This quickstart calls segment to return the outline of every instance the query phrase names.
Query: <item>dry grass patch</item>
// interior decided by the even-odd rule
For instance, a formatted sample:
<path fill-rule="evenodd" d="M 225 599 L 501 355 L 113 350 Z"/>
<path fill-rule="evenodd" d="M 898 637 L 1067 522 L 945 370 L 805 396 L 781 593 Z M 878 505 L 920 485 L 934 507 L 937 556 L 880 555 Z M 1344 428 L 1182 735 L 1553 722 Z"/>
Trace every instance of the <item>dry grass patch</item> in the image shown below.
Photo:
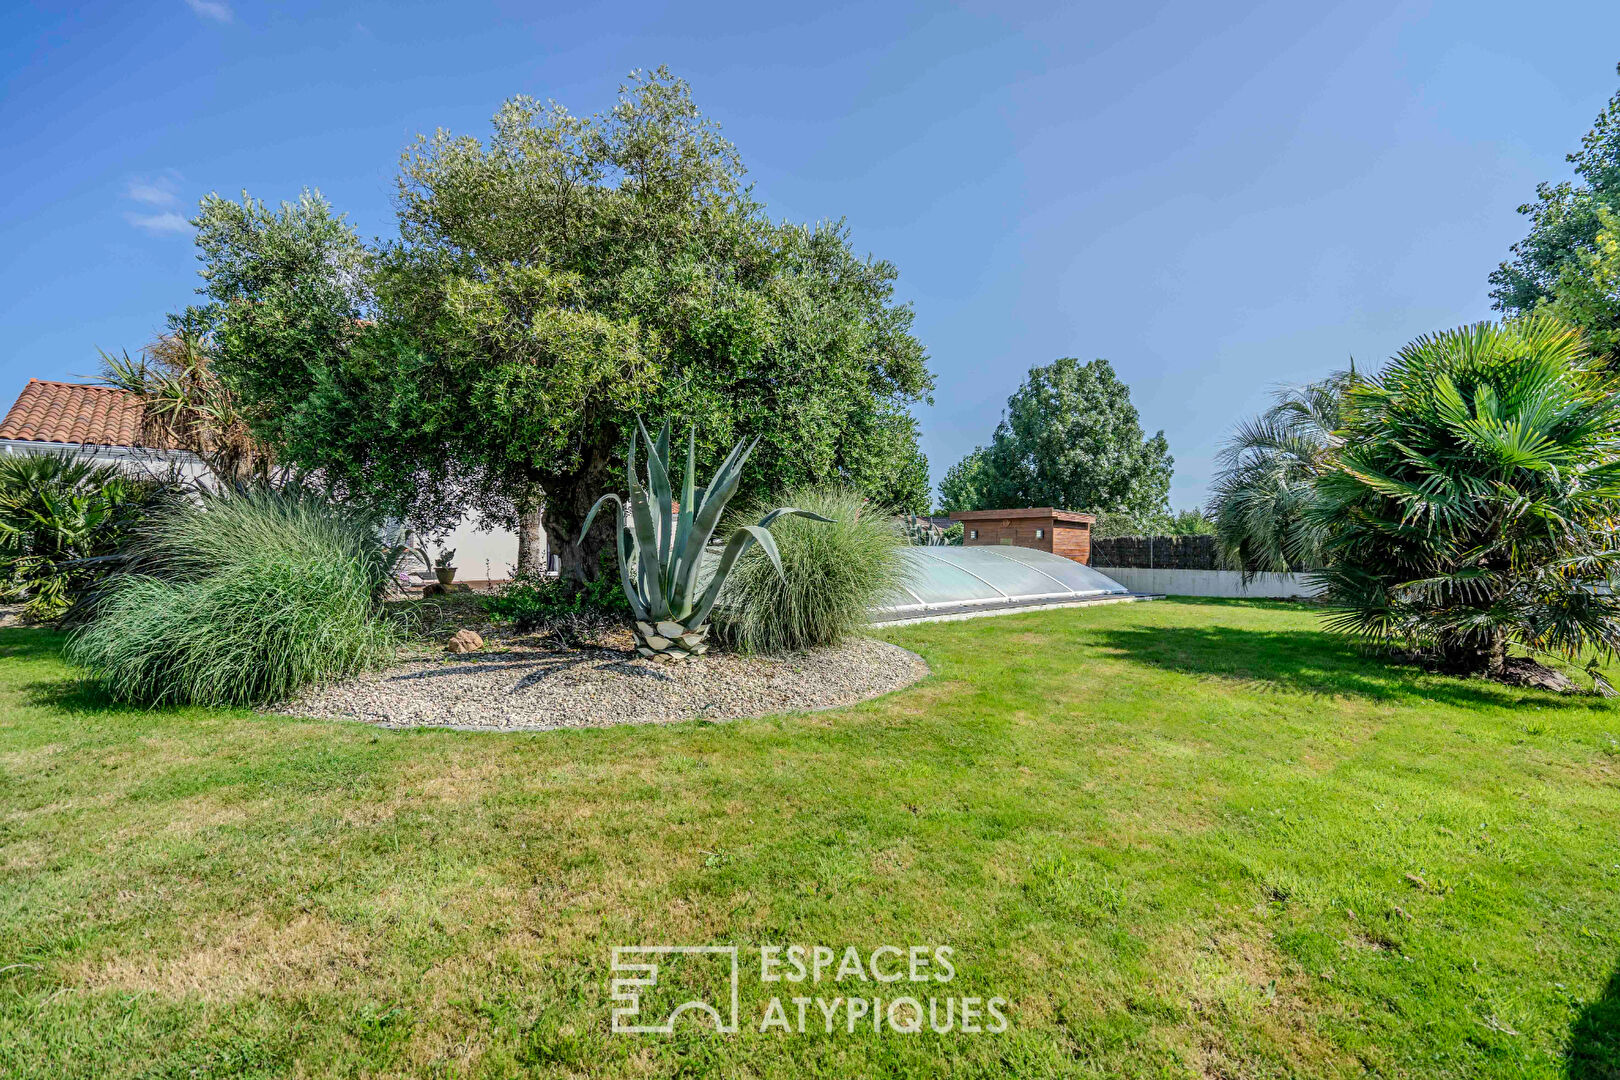
<path fill-rule="evenodd" d="M 156 993 L 175 1000 L 196 997 L 215 1002 L 251 995 L 307 995 L 331 993 L 365 981 L 369 964 L 369 943 L 328 918 L 305 914 L 283 924 L 259 912 L 229 923 L 195 926 L 190 947 L 174 957 L 124 953 L 72 964 L 62 970 L 65 982 L 83 991 L 115 990 L 128 993 Z"/>

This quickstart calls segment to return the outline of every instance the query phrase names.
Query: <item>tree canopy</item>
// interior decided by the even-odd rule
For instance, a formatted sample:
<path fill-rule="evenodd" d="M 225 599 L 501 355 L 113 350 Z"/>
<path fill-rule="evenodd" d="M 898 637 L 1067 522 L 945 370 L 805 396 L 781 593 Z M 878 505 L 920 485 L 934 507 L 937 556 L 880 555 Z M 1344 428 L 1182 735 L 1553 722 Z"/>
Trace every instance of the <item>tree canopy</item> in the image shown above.
<path fill-rule="evenodd" d="M 273 212 L 254 201 L 204 200 L 197 236 L 220 349 L 219 369 L 241 387 L 256 426 L 290 462 L 321 471 L 336 489 L 390 505 L 431 530 L 468 504 L 505 525 L 533 500 L 544 500 L 548 537 L 573 577 L 592 576 L 609 530 L 600 525 L 582 548 L 574 543 L 587 510 L 618 473 L 637 414 L 697 425 L 700 463 L 709 468 L 741 437 L 762 437 L 741 484 L 750 496 L 805 482 L 842 481 L 901 509 L 925 509 L 928 481 L 909 407 L 933 389 L 923 348 L 911 333 L 912 311 L 894 299 L 894 266 L 856 255 L 841 222 L 807 226 L 772 222 L 746 185 L 738 153 L 695 107 L 686 84 L 662 70 L 632 77 L 612 111 L 586 118 L 518 96 L 499 109 L 488 141 L 441 131 L 418 140 L 402 157 L 397 188 L 398 237 L 369 249 L 317 194 Z"/>
<path fill-rule="evenodd" d="M 1620 363 L 1620 95 L 1617 91 L 1582 140 L 1581 149 L 1566 156 L 1578 180 L 1539 184 L 1534 201 L 1518 208 L 1531 219 L 1529 234 L 1511 248 L 1512 256 L 1490 275 L 1494 305 L 1510 315 L 1524 315 L 1546 308 L 1584 331 L 1595 354 Z"/>
<path fill-rule="evenodd" d="M 1064 357 L 1048 365 L 1033 367 L 1022 385 L 1012 394 L 989 447 L 979 447 L 948 471 L 941 484 L 941 502 L 946 511 L 1039 506 L 1123 514 L 1146 524 L 1169 518 L 1168 492 L 1174 464 L 1163 431 L 1145 438 L 1129 390 L 1105 359 L 1086 363 Z"/>

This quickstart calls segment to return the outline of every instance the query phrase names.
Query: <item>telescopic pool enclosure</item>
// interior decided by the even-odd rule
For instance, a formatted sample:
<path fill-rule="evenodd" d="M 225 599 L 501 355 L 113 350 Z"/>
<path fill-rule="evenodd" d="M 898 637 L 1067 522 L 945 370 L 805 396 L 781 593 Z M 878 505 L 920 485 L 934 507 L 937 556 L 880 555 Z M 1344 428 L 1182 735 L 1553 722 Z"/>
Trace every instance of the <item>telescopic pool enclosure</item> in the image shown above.
<path fill-rule="evenodd" d="M 902 592 L 872 610 L 873 622 L 885 623 L 991 614 L 1028 608 L 1146 598 L 1091 568 L 1050 552 L 1014 546 L 914 546 L 901 549 L 907 572 Z"/>

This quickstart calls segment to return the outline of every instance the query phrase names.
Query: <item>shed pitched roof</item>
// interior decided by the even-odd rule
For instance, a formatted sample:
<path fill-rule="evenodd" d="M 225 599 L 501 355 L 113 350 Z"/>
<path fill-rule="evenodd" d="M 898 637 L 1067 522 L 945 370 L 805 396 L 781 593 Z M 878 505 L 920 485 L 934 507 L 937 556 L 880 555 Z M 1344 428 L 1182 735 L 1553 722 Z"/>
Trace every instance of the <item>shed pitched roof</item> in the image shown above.
<path fill-rule="evenodd" d="M 155 444 L 141 440 L 141 428 L 145 407 L 137 396 L 126 391 L 92 385 L 30 379 L 0 425 L 0 439 L 80 445 L 174 449 L 164 441 Z"/>
<path fill-rule="evenodd" d="M 1006 519 L 1049 518 L 1059 523 L 1083 523 L 1088 524 L 1096 522 L 1096 514 L 1058 509 L 1047 507 L 1040 508 L 1016 508 L 953 512 L 949 515 L 952 521 L 980 521 L 996 519 Z"/>

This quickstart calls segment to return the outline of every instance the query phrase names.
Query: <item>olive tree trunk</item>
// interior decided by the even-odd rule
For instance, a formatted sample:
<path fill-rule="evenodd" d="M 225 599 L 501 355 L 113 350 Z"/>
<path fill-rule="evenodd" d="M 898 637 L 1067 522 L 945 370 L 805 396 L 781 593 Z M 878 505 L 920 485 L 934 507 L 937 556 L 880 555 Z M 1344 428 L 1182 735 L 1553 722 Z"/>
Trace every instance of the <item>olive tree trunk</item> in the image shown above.
<path fill-rule="evenodd" d="M 545 546 L 544 541 L 542 503 L 537 495 L 532 497 L 520 514 L 518 534 L 517 573 L 521 576 L 531 576 L 540 574 L 545 570 L 544 559 Z"/>
<path fill-rule="evenodd" d="M 585 464 L 578 471 L 562 476 L 548 477 L 543 484 L 548 495 L 543 525 L 552 550 L 560 559 L 560 579 L 574 592 L 604 573 L 604 555 L 607 555 L 606 572 L 617 574 L 611 562 L 619 523 L 610 506 L 598 514 L 589 533 L 582 537 L 580 531 L 589 510 L 602 494 L 615 490 L 610 481 L 611 450 L 605 446 L 587 455 Z"/>

